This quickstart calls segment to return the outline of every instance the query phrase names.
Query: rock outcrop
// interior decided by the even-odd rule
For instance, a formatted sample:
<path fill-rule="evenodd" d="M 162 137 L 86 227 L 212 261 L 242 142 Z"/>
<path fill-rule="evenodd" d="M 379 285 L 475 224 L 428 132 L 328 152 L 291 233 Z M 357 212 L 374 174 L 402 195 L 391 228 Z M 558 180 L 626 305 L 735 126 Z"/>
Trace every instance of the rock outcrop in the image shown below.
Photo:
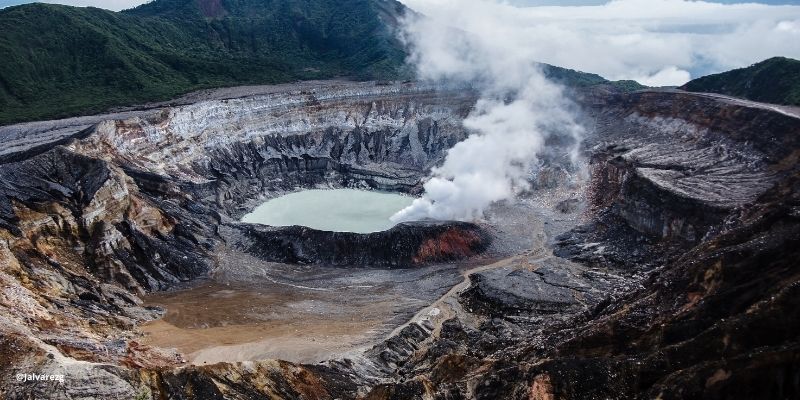
<path fill-rule="evenodd" d="M 434 263 L 448 262 L 466 259 L 481 254 L 490 246 L 493 236 L 487 231 L 476 224 L 461 222 L 431 222 L 402 223 L 386 231 L 363 234 L 347 232 L 327 232 L 299 226 L 281 227 L 271 227 L 260 225 L 239 225 L 234 228 L 240 232 L 235 236 L 241 239 L 234 246 L 265 260 L 274 262 L 344 266 L 370 266 L 396 268 L 405 268 Z"/>
<path fill-rule="evenodd" d="M 769 107 L 735 100 L 708 97 L 673 91 L 653 91 L 628 94 L 589 93 L 584 96 L 588 112 L 596 121 L 594 133 L 589 139 L 591 166 L 591 187 L 588 192 L 588 200 L 596 218 L 584 229 L 578 229 L 562 237 L 555 254 L 599 265 L 626 265 L 630 268 L 649 269 L 660 259 L 654 255 L 684 250 L 717 233 L 716 229 L 733 209 L 753 202 L 782 176 L 796 169 L 799 143 L 796 133 L 800 130 L 797 117 Z"/>
<path fill-rule="evenodd" d="M 731 214 L 719 234 L 688 251 L 678 259 L 652 272 L 640 287 L 619 296 L 611 295 L 591 310 L 567 319 L 540 320 L 537 326 L 526 327 L 496 319 L 476 330 L 454 320 L 447 322 L 436 343 L 420 351 L 415 360 L 393 384 L 377 386 L 366 399 L 433 398 L 582 399 L 601 398 L 624 399 L 748 398 L 759 399 L 794 398 L 800 395 L 798 362 L 800 330 L 796 292 L 800 276 L 793 264 L 799 248 L 800 222 L 797 211 L 800 176 L 795 174 L 781 181 L 750 206 Z"/>

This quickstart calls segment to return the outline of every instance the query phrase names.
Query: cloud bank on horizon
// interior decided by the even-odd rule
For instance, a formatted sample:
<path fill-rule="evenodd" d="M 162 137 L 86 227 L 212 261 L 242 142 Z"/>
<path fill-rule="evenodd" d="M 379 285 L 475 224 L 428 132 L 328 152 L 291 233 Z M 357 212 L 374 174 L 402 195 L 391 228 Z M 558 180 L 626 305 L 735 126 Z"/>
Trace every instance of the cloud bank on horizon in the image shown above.
<path fill-rule="evenodd" d="M 499 43 L 516 48 L 532 60 L 598 74 L 612 80 L 633 79 L 650 86 L 666 86 L 681 85 L 696 77 L 746 66 L 773 56 L 800 57 L 800 5 L 730 4 L 680 0 L 616 0 L 600 5 L 522 7 L 500 0 L 400 0 L 407 6 L 454 28 L 491 38 Z"/>

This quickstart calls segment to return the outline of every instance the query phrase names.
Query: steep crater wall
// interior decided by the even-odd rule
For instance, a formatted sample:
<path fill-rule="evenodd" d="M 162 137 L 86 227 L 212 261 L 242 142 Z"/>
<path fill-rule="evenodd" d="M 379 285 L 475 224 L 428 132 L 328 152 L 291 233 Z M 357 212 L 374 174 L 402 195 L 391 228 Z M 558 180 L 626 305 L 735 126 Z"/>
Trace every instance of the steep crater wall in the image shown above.
<path fill-rule="evenodd" d="M 166 176 L 177 182 L 199 202 L 213 204 L 235 217 L 265 197 L 297 188 L 327 184 L 333 186 L 358 186 L 410 192 L 451 147 L 467 136 L 460 122 L 468 113 L 476 98 L 467 91 L 416 85 L 380 85 L 351 84 L 237 99 L 207 102 L 172 109 L 149 116 L 101 123 L 91 137 L 71 145 L 75 151 L 110 161 L 130 169 Z"/>
<path fill-rule="evenodd" d="M 581 100 L 594 128 L 587 140 L 591 174 L 587 195 L 593 219 L 590 223 L 558 238 L 556 254 L 606 267 L 623 265 L 627 268 L 645 269 L 657 263 L 662 255 L 698 244 L 705 238 L 717 234 L 719 226 L 731 211 L 751 203 L 780 179 L 796 169 L 800 118 L 765 105 L 675 91 L 649 91 L 621 94 L 596 89 L 583 93 Z"/>
<path fill-rule="evenodd" d="M 239 217 L 267 198 L 298 189 L 316 187 L 357 187 L 413 192 L 426 172 L 445 155 L 447 150 L 467 135 L 459 124 L 475 100 L 472 93 L 413 84 L 333 83 L 277 92 L 271 90 L 239 99 L 211 100 L 178 107 L 153 109 L 124 114 L 124 118 L 103 120 L 90 129 L 69 120 L 61 130 L 56 122 L 16 129 L 42 129 L 30 145 L 22 142 L 0 162 L 0 280 L 6 293 L 0 300 L 6 335 L 33 346 L 55 346 L 62 354 L 82 360 L 137 366 L 173 365 L 175 356 L 131 343 L 136 325 L 157 315 L 158 311 L 143 308 L 137 295 L 170 287 L 205 276 L 215 268 L 220 248 L 246 240 L 261 244 L 255 248 L 234 247 L 271 261 L 393 267 L 408 267 L 474 256 L 487 248 L 491 236 L 485 229 L 471 224 L 439 223 L 415 229 L 401 228 L 373 237 L 322 232 L 301 228 L 251 228 L 237 222 Z M 388 239 L 404 250 L 397 254 L 377 250 Z M 327 251 L 333 245 L 350 250 L 338 259 Z"/>
<path fill-rule="evenodd" d="M 232 228 L 238 231 L 238 239 L 234 246 L 265 260 L 288 263 L 321 264 L 340 266 L 363 265 L 378 267 L 399 268 L 461 260 L 480 254 L 488 248 L 492 241 L 492 234 L 482 227 L 472 223 L 429 221 L 402 223 L 386 231 L 364 234 L 345 232 L 326 232 L 299 226 L 283 227 L 271 227 L 255 225 L 237 225 Z"/>

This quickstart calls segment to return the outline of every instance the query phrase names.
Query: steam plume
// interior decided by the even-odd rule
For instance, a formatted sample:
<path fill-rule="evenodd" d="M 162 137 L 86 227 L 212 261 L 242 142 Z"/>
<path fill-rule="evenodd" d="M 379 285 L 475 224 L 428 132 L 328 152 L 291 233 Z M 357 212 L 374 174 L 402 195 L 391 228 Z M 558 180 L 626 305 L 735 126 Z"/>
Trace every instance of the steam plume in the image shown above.
<path fill-rule="evenodd" d="M 529 48 L 521 43 L 525 38 L 499 21 L 488 19 L 481 9 L 492 3 L 480 0 L 442 1 L 441 12 L 421 17 L 411 16 L 404 23 L 405 39 L 412 49 L 412 58 L 422 79 L 467 83 L 479 91 L 480 97 L 473 111 L 464 121 L 464 127 L 470 131 L 469 137 L 449 150 L 442 166 L 434 169 L 424 186 L 425 194 L 391 218 L 396 222 L 425 219 L 470 220 L 481 218 L 487 207 L 497 201 L 513 198 L 517 193 L 528 188 L 532 169 L 538 165 L 548 139 L 556 135 L 569 139 L 572 161 L 577 158 L 577 149 L 583 130 L 572 113 L 573 105 L 565 98 L 561 87 L 546 79 Z"/>

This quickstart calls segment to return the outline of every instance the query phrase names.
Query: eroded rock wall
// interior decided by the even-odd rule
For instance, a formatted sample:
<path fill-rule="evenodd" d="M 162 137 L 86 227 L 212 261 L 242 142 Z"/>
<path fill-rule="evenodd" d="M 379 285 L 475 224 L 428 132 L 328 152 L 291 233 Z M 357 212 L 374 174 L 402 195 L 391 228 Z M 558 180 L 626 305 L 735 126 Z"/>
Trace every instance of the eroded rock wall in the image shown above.
<path fill-rule="evenodd" d="M 797 322 L 798 298 L 796 293 L 800 279 L 795 263 L 800 247 L 800 222 L 797 211 L 800 176 L 795 172 L 779 182 L 749 206 L 730 214 L 719 234 L 698 245 L 652 273 L 641 285 L 617 296 L 612 295 L 587 312 L 565 319 L 553 318 L 528 327 L 501 317 L 485 323 L 479 331 L 454 319 L 446 323 L 436 343 L 420 350 L 395 383 L 376 386 L 366 399 L 434 398 L 575 399 L 723 399 L 744 398 L 761 399 L 794 398 L 800 395 L 800 357 L 800 326 Z"/>
<path fill-rule="evenodd" d="M 560 255 L 607 267 L 626 265 L 628 269 L 647 269 L 657 264 L 665 255 L 682 251 L 717 233 L 717 228 L 731 211 L 753 202 L 781 178 L 797 169 L 799 119 L 769 106 L 746 103 L 733 99 L 704 97 L 677 91 L 648 91 L 629 94 L 616 94 L 597 89 L 583 94 L 582 100 L 594 128 L 587 140 L 591 179 L 587 194 L 593 220 L 587 225 L 561 237 L 556 252 Z"/>
<path fill-rule="evenodd" d="M 260 258 L 275 262 L 349 266 L 364 266 L 398 268 L 407 268 L 429 264 L 463 260 L 480 254 L 488 248 L 492 241 L 492 234 L 484 228 L 473 223 L 429 221 L 402 223 L 386 231 L 363 234 L 344 232 L 325 232 L 299 226 L 285 227 L 271 227 L 255 225 L 241 225 L 234 227 L 240 240 L 233 245 Z"/>
<path fill-rule="evenodd" d="M 476 98 L 469 91 L 414 84 L 381 85 L 352 84 L 236 99 L 204 102 L 166 110 L 160 113 L 118 121 L 100 123 L 91 137 L 73 144 L 70 149 L 141 171 L 168 176 L 183 182 L 185 190 L 195 194 L 198 201 L 209 201 L 237 215 L 258 197 L 302 187 L 321 185 L 363 186 L 386 190 L 412 191 L 449 148 L 467 136 L 460 122 L 468 113 Z"/>

